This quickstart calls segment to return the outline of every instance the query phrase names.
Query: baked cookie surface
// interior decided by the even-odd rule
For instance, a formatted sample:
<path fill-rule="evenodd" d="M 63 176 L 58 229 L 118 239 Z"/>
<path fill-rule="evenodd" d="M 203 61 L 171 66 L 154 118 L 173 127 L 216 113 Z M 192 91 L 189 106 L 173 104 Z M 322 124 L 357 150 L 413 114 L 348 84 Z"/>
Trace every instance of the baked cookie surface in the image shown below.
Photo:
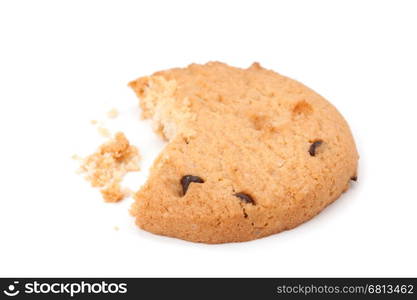
<path fill-rule="evenodd" d="M 220 62 L 211 62 L 204 65 L 193 64 L 185 68 L 171 69 L 132 81 L 130 85 L 139 97 L 144 118 L 153 118 L 155 131 L 169 141 L 154 163 L 147 182 L 135 195 L 135 202 L 131 210 L 139 227 L 150 232 L 196 242 L 213 243 L 237 242 L 252 240 L 290 229 L 310 219 L 335 200 L 348 189 L 350 180 L 356 178 L 358 155 L 352 135 L 346 122 L 336 108 L 315 92 L 298 82 L 263 68 L 257 62 L 247 69 L 234 68 Z"/>

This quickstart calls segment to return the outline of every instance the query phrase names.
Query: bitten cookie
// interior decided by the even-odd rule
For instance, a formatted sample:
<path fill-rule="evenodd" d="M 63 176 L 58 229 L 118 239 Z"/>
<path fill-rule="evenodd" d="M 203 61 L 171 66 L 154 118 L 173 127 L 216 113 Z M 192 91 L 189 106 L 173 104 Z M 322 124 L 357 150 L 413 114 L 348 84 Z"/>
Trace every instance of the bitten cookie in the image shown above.
<path fill-rule="evenodd" d="M 150 232 L 196 242 L 213 243 L 238 242 L 252 240 L 290 229 L 310 219 L 335 200 L 348 189 L 350 180 L 356 180 L 358 155 L 352 135 L 346 122 L 336 108 L 315 92 L 298 82 L 263 68 L 257 62 L 247 69 L 234 68 L 220 62 L 211 62 L 204 65 L 193 64 L 185 68 L 177 68 L 155 73 L 151 76 L 140 78 L 130 83 L 139 98 L 144 118 L 153 118 L 155 131 L 168 140 L 168 144 L 153 164 L 148 181 L 135 195 L 135 202 L 131 210 L 139 227 Z"/>

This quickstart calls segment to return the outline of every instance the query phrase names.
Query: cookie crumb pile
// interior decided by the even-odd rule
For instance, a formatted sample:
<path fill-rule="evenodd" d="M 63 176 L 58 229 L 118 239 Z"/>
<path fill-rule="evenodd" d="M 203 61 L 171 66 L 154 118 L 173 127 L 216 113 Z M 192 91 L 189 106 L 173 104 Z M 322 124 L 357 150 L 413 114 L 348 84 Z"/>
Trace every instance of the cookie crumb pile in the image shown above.
<path fill-rule="evenodd" d="M 90 182 L 92 187 L 101 187 L 100 191 L 104 200 L 107 202 L 117 202 L 129 195 L 129 191 L 121 186 L 121 182 L 126 173 L 135 171 L 139 171 L 139 166 L 140 156 L 138 148 L 130 144 L 125 135 L 121 132 L 117 132 L 113 139 L 103 144 L 99 147 L 98 151 L 88 156 L 82 161 L 81 172 L 86 174 L 85 178 Z"/>

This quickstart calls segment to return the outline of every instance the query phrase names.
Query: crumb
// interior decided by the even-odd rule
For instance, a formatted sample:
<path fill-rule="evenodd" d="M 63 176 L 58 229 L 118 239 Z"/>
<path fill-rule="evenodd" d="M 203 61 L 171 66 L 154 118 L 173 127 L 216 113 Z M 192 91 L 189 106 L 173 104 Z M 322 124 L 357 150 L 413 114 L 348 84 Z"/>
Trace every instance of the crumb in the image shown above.
<path fill-rule="evenodd" d="M 139 151 L 135 146 L 131 145 L 123 133 L 119 132 L 115 134 L 114 138 L 100 146 L 97 152 L 90 155 L 83 160 L 80 170 L 80 172 L 86 174 L 85 178 L 89 181 L 93 187 L 101 187 L 101 193 L 105 202 L 118 202 L 130 194 L 129 190 L 121 188 L 120 183 L 124 176 L 128 172 L 139 171 L 139 166 L 140 156 Z"/>
<path fill-rule="evenodd" d="M 74 160 L 82 160 L 82 159 L 79 155 L 75 154 L 70 157 Z"/>
<path fill-rule="evenodd" d="M 109 130 L 106 128 L 102 127 L 98 127 L 97 129 L 100 135 L 104 137 L 110 137 L 110 135 L 111 135 Z"/>
<path fill-rule="evenodd" d="M 96 120 L 92 120 L 91 119 L 90 124 L 95 125 L 99 122 Z"/>
<path fill-rule="evenodd" d="M 110 202 L 115 203 L 113 202 L 118 202 L 125 198 L 125 194 L 122 190 L 119 182 L 114 182 L 107 186 L 100 190 L 100 191 L 105 202 Z"/>
<path fill-rule="evenodd" d="M 111 119 L 113 119 L 117 117 L 119 113 L 117 109 L 114 108 L 112 109 L 111 110 L 107 112 L 107 117 Z"/>
<path fill-rule="evenodd" d="M 114 226 L 113 228 L 115 231 L 119 231 L 120 228 L 118 226 Z"/>

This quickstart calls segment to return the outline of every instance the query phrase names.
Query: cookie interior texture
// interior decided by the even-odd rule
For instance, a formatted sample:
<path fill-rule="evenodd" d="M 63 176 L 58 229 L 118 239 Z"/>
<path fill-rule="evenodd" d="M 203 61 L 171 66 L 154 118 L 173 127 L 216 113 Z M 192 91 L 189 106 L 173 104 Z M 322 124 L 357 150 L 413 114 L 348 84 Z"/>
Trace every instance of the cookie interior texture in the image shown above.
<path fill-rule="evenodd" d="M 196 242 L 218 243 L 248 241 L 290 229 L 310 219 L 335 200 L 349 187 L 350 179 L 356 176 L 358 155 L 353 138 L 347 123 L 335 107 L 315 92 L 298 82 L 266 69 L 255 63 L 247 69 L 235 68 L 219 62 L 211 62 L 203 65 L 192 64 L 185 68 L 177 68 L 155 73 L 151 76 L 140 78 L 130 83 L 139 98 L 144 118 L 153 118 L 154 130 L 169 142 L 153 164 L 148 181 L 135 195 L 135 202 L 131 210 L 139 227 L 154 233 Z"/>

